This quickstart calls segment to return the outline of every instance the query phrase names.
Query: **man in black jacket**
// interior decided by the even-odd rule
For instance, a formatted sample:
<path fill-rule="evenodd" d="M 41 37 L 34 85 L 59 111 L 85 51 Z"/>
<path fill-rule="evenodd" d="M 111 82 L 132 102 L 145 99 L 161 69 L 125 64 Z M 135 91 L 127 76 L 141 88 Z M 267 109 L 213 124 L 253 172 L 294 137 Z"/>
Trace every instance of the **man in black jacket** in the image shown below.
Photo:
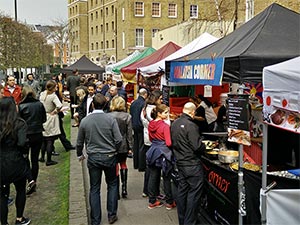
<path fill-rule="evenodd" d="M 73 120 L 74 110 L 71 105 L 75 105 L 77 104 L 76 87 L 78 87 L 80 84 L 80 80 L 79 73 L 77 69 L 75 69 L 72 75 L 68 76 L 66 81 L 67 83 L 67 89 L 70 93 L 70 103 L 71 117 Z"/>
<path fill-rule="evenodd" d="M 139 90 L 139 97 L 135 100 L 133 102 L 130 107 L 130 113 L 132 117 L 132 126 L 134 133 L 133 157 L 134 170 L 139 168 L 138 158 L 139 160 L 139 152 L 142 148 L 144 144 L 144 140 L 143 131 L 144 128 L 141 119 L 141 112 L 145 104 L 145 99 L 147 98 L 148 94 L 147 90 L 143 88 Z"/>
<path fill-rule="evenodd" d="M 193 225 L 197 224 L 197 216 L 199 211 L 200 199 L 203 187 L 203 171 L 200 156 L 205 150 L 205 146 L 202 141 L 197 124 L 192 121 L 195 113 L 196 107 L 193 103 L 189 102 L 184 105 L 182 116 L 171 124 L 171 132 L 172 144 L 176 160 L 176 164 L 178 169 L 179 177 L 177 204 L 178 217 L 180 225 Z"/>

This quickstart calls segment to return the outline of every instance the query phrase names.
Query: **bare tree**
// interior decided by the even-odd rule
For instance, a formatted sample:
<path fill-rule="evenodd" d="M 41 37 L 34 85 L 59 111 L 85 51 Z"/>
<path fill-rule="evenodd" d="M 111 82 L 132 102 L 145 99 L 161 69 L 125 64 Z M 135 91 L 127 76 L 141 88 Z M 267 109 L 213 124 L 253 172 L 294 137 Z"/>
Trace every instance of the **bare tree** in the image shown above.
<path fill-rule="evenodd" d="M 67 52 L 68 48 L 69 42 L 72 42 L 73 38 L 72 34 L 71 33 L 72 28 L 71 24 L 68 24 L 68 22 L 63 20 L 58 19 L 54 21 L 55 26 L 50 26 L 49 32 L 47 36 L 48 39 L 53 42 L 54 46 L 58 51 L 58 56 L 55 60 L 57 64 L 59 64 L 62 69 L 64 61 L 63 58 L 65 53 Z"/>

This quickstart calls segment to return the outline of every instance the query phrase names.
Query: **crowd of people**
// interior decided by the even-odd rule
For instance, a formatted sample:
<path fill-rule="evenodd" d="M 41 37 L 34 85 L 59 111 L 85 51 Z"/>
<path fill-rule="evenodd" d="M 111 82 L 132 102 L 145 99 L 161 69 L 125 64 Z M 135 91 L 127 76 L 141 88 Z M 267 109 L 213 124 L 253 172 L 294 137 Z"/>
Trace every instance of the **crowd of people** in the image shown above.
<path fill-rule="evenodd" d="M 177 207 L 178 216 L 180 225 L 191 224 L 197 224 L 197 216 L 204 178 L 200 155 L 205 151 L 205 146 L 202 142 L 201 132 L 216 130 L 219 118 L 212 109 L 212 104 L 202 96 L 193 97 L 184 106 L 181 116 L 174 121 L 170 120 L 169 107 L 162 102 L 162 92 L 158 90 L 150 91 L 145 88 L 140 88 L 136 99 L 129 104 L 127 100 L 127 95 L 122 81 L 114 82 L 110 76 L 104 81 L 99 81 L 93 76 L 86 77 L 79 74 L 77 69 L 65 79 L 61 74 L 53 77 L 41 86 L 34 78 L 33 74 L 27 74 L 27 81 L 21 85 L 17 85 L 14 76 L 8 76 L 5 86 L 0 85 L 1 97 L 0 103 L 1 177 L 1 224 L 8 224 L 7 219 L 10 183 L 15 185 L 17 194 L 16 201 L 17 213 L 16 224 L 30 224 L 30 219 L 23 216 L 26 199 L 26 195 L 36 192 L 39 169 L 39 162 L 45 162 L 45 166 L 52 166 L 58 163 L 52 157 L 59 154 L 55 151 L 54 142 L 59 138 L 66 151 L 76 149 L 79 162 L 86 159 L 90 178 L 90 189 L 89 198 L 91 213 L 91 225 L 99 225 L 102 220 L 102 215 L 100 199 L 100 191 L 102 172 L 104 172 L 107 185 L 107 213 L 108 221 L 111 225 L 118 220 L 118 201 L 122 196 L 125 200 L 131 191 L 127 189 L 128 175 L 127 157 L 133 157 L 133 168 L 144 174 L 142 197 L 148 197 L 148 208 L 152 209 L 164 206 L 168 211 Z M 66 136 L 63 126 L 63 117 L 69 108 L 74 123 L 72 127 L 78 127 L 77 146 L 73 146 Z M 63 92 L 66 88 L 70 94 L 70 107 L 63 107 L 63 101 L 67 99 Z M 159 188 L 162 176 L 163 189 Z M 173 183 L 178 191 L 174 193 Z M 224 115 L 219 117 L 223 119 Z"/>

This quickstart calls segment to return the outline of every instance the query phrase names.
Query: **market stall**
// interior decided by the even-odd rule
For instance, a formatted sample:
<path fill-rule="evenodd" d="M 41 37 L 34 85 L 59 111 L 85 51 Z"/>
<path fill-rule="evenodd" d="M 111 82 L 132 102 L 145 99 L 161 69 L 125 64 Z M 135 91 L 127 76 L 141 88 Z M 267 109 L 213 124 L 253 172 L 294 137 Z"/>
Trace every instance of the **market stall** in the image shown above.
<path fill-rule="evenodd" d="M 141 53 L 140 51 L 136 50 L 135 51 L 125 58 L 113 64 L 110 64 L 105 66 L 105 72 L 108 73 L 112 73 L 113 68 L 131 61 L 133 59 L 138 57 Z"/>
<path fill-rule="evenodd" d="M 165 62 L 168 61 L 175 59 L 196 51 L 209 45 L 218 40 L 219 39 L 205 32 L 195 39 L 177 51 L 173 53 L 165 58 L 153 64 L 147 66 L 141 67 L 138 70 L 139 76 L 143 76 L 139 79 L 143 79 L 147 78 L 151 79 L 151 77 L 158 75 L 162 75 L 161 78 L 161 86 L 167 84 L 166 79 L 164 74 L 165 68 Z"/>
<path fill-rule="evenodd" d="M 172 42 L 168 42 L 168 43 L 159 49 L 157 51 L 146 57 L 130 64 L 129 65 L 124 67 L 120 70 L 124 79 L 130 82 L 136 83 L 137 81 L 137 76 L 136 78 L 137 70 L 138 68 L 150 65 L 155 63 L 165 58 L 176 51 L 180 49 L 181 47 Z"/>
<path fill-rule="evenodd" d="M 178 85 L 191 83 L 193 85 L 202 84 L 219 85 L 224 82 L 237 83 L 239 84 L 250 83 L 259 85 L 262 80 L 263 67 L 271 65 L 299 56 L 300 51 L 299 46 L 300 34 L 299 30 L 300 24 L 300 18 L 299 14 L 286 8 L 274 3 L 265 10 L 227 36 L 200 50 L 172 61 L 166 61 L 166 71 L 169 82 L 178 83 Z M 238 203 L 233 210 L 238 209 L 238 219 L 235 212 L 223 212 L 215 208 L 209 214 L 215 219 L 217 211 L 219 214 L 219 218 L 224 217 L 223 221 L 215 221 L 223 224 L 244 223 L 254 224 L 260 223 L 259 200 L 259 185 L 254 187 L 247 169 L 243 170 L 243 148 L 240 142 L 239 148 L 239 171 L 234 175 L 239 177 L 236 185 L 239 190 L 235 196 Z M 226 197 L 222 197 L 213 193 L 221 205 L 225 201 Z M 267 146 L 266 141 L 267 138 L 262 138 L 262 134 L 259 134 L 265 148 Z M 282 183 L 290 183 L 290 178 L 284 177 Z M 233 130 L 232 134 L 240 135 L 246 133 Z M 263 129 L 263 136 L 266 137 L 268 134 L 266 129 Z M 219 163 L 213 165 L 219 169 Z M 261 176 L 261 171 L 254 172 Z M 242 206 L 244 202 L 247 206 L 246 209 Z M 208 198 L 207 205 L 212 204 Z M 235 217 L 233 222 L 231 218 L 232 214 Z M 271 183 L 265 181 L 265 186 Z M 209 183 L 209 176 L 205 181 Z M 244 181 L 244 191 L 242 187 Z M 244 178 L 241 172 L 244 172 Z"/>
<path fill-rule="evenodd" d="M 177 62 L 181 62 L 183 66 L 186 64 L 197 65 L 197 62 L 193 63 L 194 60 L 205 59 L 212 59 L 213 64 L 215 59 L 224 58 L 224 68 L 222 72 L 222 82 L 239 83 L 249 82 L 252 83 L 262 81 L 262 73 L 263 67 L 284 61 L 290 59 L 299 55 L 300 25 L 300 14 L 277 4 L 273 4 L 231 33 L 210 45 L 195 52 L 174 60 L 166 62 L 166 74 L 170 81 L 174 78 L 174 74 L 169 72 L 175 67 Z M 206 79 L 196 79 L 192 69 L 190 78 L 200 81 Z"/>
<path fill-rule="evenodd" d="M 77 69 L 80 74 L 96 74 L 103 75 L 101 74 L 105 72 L 105 69 L 101 67 L 98 66 L 91 61 L 84 55 L 74 63 L 71 65 L 67 67 L 61 69 L 61 72 L 66 73 L 72 73 L 73 71 L 73 70 Z"/>
<path fill-rule="evenodd" d="M 295 142 L 287 142 L 287 148 L 292 147 L 295 155 L 295 164 L 296 170 L 275 171 L 271 173 L 283 176 L 289 175 L 298 174 L 298 185 L 297 189 L 292 189 L 288 186 L 278 194 L 278 190 L 270 190 L 268 194 L 267 179 L 268 167 L 268 146 L 270 142 L 268 142 L 269 135 L 264 141 L 263 154 L 262 189 L 262 220 L 263 224 L 279 224 L 283 222 L 289 222 L 289 224 L 294 224 L 300 221 L 299 208 L 300 193 L 299 170 L 300 134 L 300 90 L 299 86 L 300 80 L 300 57 L 297 57 L 290 60 L 271 66 L 265 67 L 263 71 L 263 81 L 264 91 L 263 96 L 264 102 L 263 115 L 263 119 L 265 123 L 264 128 L 267 132 L 269 125 L 278 129 L 292 137 Z M 275 205 L 275 202 L 279 202 L 280 206 Z M 286 196 L 284 201 L 281 196 Z M 269 154 L 273 154 L 273 152 L 269 150 Z M 281 141 L 283 142 L 288 141 L 283 139 Z M 283 136 L 277 138 L 283 138 Z"/>

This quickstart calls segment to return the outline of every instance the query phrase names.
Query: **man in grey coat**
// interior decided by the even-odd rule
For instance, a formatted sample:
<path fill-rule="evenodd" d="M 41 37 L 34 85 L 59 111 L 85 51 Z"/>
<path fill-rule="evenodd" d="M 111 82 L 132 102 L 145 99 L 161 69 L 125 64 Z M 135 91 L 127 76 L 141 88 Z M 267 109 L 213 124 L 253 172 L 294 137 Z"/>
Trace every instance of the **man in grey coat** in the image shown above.
<path fill-rule="evenodd" d="M 40 81 L 38 81 L 34 79 L 34 75 L 32 73 L 28 73 L 30 74 L 27 74 L 26 79 L 27 77 L 27 81 L 23 83 L 30 86 L 31 86 L 34 91 L 36 95 L 36 98 L 39 99 L 39 97 L 41 90 L 41 86 L 39 82 Z"/>
<path fill-rule="evenodd" d="M 77 155 L 80 161 L 84 160 L 83 149 L 85 143 L 88 159 L 87 163 L 90 179 L 90 192 L 91 222 L 92 225 L 100 225 L 102 217 L 100 194 L 101 181 L 102 177 L 102 172 L 104 172 L 107 185 L 107 202 L 108 220 L 109 224 L 113 224 L 118 219 L 117 215 L 118 203 L 118 180 L 116 171 L 117 151 L 122 141 L 122 136 L 119 129 L 117 121 L 110 114 L 104 113 L 103 108 L 106 103 L 106 97 L 99 93 L 94 96 L 92 104 L 94 108 L 94 111 L 82 120 L 79 127 L 76 150 L 77 148 Z"/>

